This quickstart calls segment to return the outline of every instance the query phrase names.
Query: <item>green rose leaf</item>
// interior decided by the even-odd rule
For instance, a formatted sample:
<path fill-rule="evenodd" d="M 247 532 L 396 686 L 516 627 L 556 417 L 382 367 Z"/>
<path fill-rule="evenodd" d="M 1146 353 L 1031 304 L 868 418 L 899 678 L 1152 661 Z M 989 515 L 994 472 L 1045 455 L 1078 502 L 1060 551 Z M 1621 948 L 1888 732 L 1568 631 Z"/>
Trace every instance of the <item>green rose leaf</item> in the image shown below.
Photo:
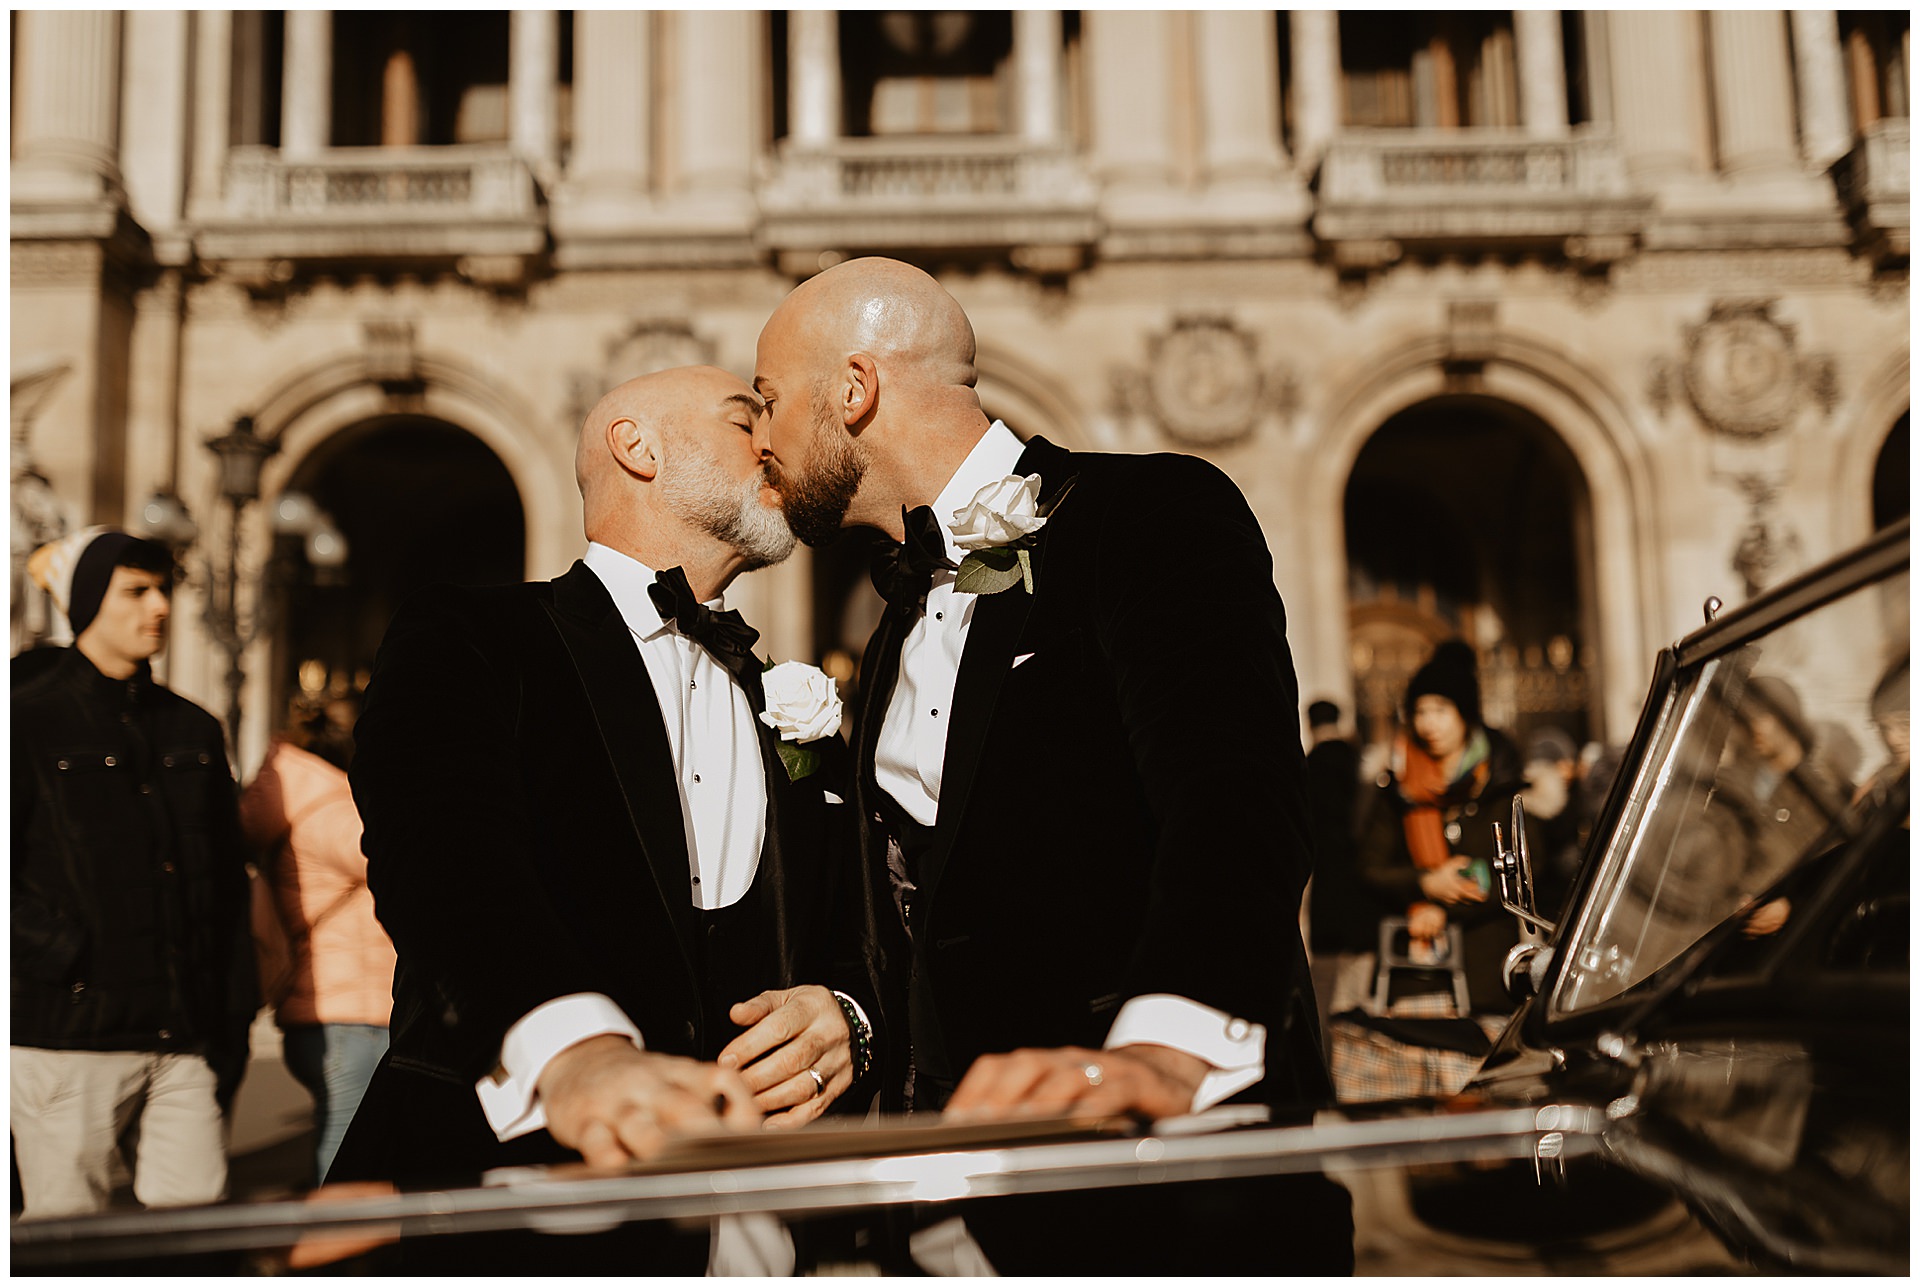
<path fill-rule="evenodd" d="M 800 781 L 817 770 L 821 761 L 821 754 L 811 747 L 781 739 L 777 744 L 777 749 L 790 781 Z"/>
<path fill-rule="evenodd" d="M 962 593 L 991 594 L 1000 592 L 1026 580 L 1021 570 L 1023 551 L 1007 546 L 969 552 L 960 564 L 954 588 Z"/>

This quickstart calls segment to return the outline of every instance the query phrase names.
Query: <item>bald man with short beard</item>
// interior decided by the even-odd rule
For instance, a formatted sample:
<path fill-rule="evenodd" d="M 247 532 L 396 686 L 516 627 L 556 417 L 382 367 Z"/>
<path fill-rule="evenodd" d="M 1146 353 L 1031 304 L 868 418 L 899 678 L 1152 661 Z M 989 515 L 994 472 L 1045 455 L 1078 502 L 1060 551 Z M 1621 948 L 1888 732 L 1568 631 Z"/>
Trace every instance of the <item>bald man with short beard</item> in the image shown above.
<path fill-rule="evenodd" d="M 377 912 L 398 950 L 392 1042 L 327 1180 L 441 1181 L 505 1165 L 574 1160 L 616 1168 L 691 1134 L 800 1125 L 854 1098 L 856 1032 L 877 1006 L 858 931 L 837 913 L 845 887 L 831 863 L 837 733 L 815 743 L 827 768 L 792 780 L 768 725 L 752 631 L 720 602 L 736 574 L 784 559 L 794 544 L 753 442 L 761 402 L 738 377 L 712 367 L 661 371 L 615 388 L 585 418 L 575 459 L 588 543 L 584 558 L 554 582 L 481 588 L 430 587 L 400 608 L 383 642 L 368 690 L 351 776 Z M 699 1272 L 707 1242 L 644 1228 L 607 1239 L 470 1239 L 465 1253 L 477 1271 L 562 1264 L 570 1271 Z M 447 1268 L 448 1248 L 427 1245 L 423 1267 Z"/>
<path fill-rule="evenodd" d="M 1194 457 L 1073 453 L 989 419 L 976 393 L 975 334 L 961 306 L 928 274 L 901 262 L 871 257 L 839 264 L 793 290 L 759 337 L 755 389 L 765 401 L 769 472 L 799 538 L 820 544 L 850 525 L 876 528 L 894 543 L 875 572 L 888 607 L 864 654 L 854 736 L 856 819 L 876 905 L 896 910 L 882 922 L 892 972 L 883 995 L 892 1042 L 882 1102 L 973 1117 L 1076 1113 L 1174 1117 L 1230 1100 L 1263 1103 L 1283 1118 L 1330 1098 L 1297 913 L 1312 866 L 1296 681 L 1265 539 L 1242 494 L 1221 471 Z M 1351 1220 L 1345 1192 L 1317 1175 L 1237 1185 L 1157 1186 L 1151 1196 L 1095 1193 L 972 1205 L 966 1221 L 997 1270 L 1015 1274 L 1343 1272 L 1352 1269 Z M 975 580 L 960 566 L 970 550 L 1020 532 L 1017 556 L 1002 548 L 1000 579 Z M 1008 522 L 984 518 L 1025 480 L 1026 496 Z"/>

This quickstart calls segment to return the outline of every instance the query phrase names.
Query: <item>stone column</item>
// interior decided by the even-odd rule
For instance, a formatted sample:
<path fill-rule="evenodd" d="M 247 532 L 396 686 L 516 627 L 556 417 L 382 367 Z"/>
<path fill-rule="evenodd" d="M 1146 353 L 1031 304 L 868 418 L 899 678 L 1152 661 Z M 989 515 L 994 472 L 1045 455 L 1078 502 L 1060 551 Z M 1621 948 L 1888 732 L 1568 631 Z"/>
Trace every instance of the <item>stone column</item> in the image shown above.
<path fill-rule="evenodd" d="M 1774 177 L 1798 172 L 1793 108 L 1793 87 L 1785 18 L 1780 11 L 1714 10 L 1709 12 L 1720 169 L 1731 177 Z"/>
<path fill-rule="evenodd" d="M 285 30 L 282 93 L 281 152 L 287 160 L 309 160 L 321 155 L 331 144 L 332 12 L 324 10 L 289 10 L 285 12 Z"/>
<path fill-rule="evenodd" d="M 1173 15 L 1160 11 L 1138 10 L 1087 10 L 1083 16 L 1088 73 L 1093 162 L 1099 174 L 1111 184 L 1145 188 L 1170 187 L 1174 176 L 1169 117 L 1170 98 L 1169 29 Z"/>
<path fill-rule="evenodd" d="M 1614 74 L 1613 104 L 1616 131 L 1630 171 L 1641 180 L 1655 180 L 1695 169 L 1695 137 L 1699 126 L 1692 94 L 1704 69 L 1690 64 L 1697 43 L 1688 25 L 1698 20 L 1692 11 L 1654 10 L 1621 10 L 1608 13 L 1610 63 Z"/>
<path fill-rule="evenodd" d="M 653 67 L 652 12 L 590 9 L 576 11 L 572 148 L 569 163 L 569 180 L 583 189 L 607 192 L 644 192 L 648 185 L 651 162 Z"/>
<path fill-rule="evenodd" d="M 1824 170 L 1851 148 L 1853 133 L 1849 123 L 1845 67 L 1835 11 L 1791 11 L 1792 37 L 1798 83 L 1799 124 L 1804 161 L 1816 169 Z"/>
<path fill-rule="evenodd" d="M 1567 92 L 1561 26 L 1561 10 L 1513 10 L 1512 14 L 1519 75 L 1521 124 L 1529 134 L 1541 137 L 1563 137 L 1568 131 Z"/>
<path fill-rule="evenodd" d="M 1230 10 L 1196 12 L 1196 60 L 1199 83 L 1205 169 L 1210 181 L 1267 181 L 1278 177 L 1286 163 L 1280 136 L 1280 100 L 1276 19 L 1273 10 Z"/>
<path fill-rule="evenodd" d="M 512 11 L 510 15 L 510 53 L 509 70 L 510 138 L 514 153 L 526 161 L 543 184 L 551 182 L 559 148 L 556 92 L 559 76 L 559 16 L 557 11 Z"/>
<path fill-rule="evenodd" d="M 225 163 L 230 142 L 231 95 L 233 60 L 233 13 L 226 10 L 200 10 L 193 14 L 194 33 L 193 126 L 188 205 L 194 211 L 217 208 L 223 196 Z"/>
<path fill-rule="evenodd" d="M 750 68 L 755 67 L 755 24 L 766 22 L 763 13 L 734 10 L 685 10 L 674 14 L 674 133 L 678 174 L 682 187 L 692 192 L 746 198 L 750 193 L 758 121 L 754 112 L 760 100 L 750 84 L 736 84 L 730 92 L 715 93 L 715 76 L 736 68 L 751 82 Z"/>
<path fill-rule="evenodd" d="M 806 148 L 820 148 L 842 135 L 843 105 L 838 39 L 839 11 L 793 10 L 788 15 L 788 136 L 793 145 Z"/>
<path fill-rule="evenodd" d="M 156 238 L 177 231 L 184 213 L 190 131 L 189 82 L 193 16 L 184 10 L 132 9 L 123 18 L 126 46 L 141 55 L 126 59 L 121 71 L 120 166 L 131 216 Z M 169 256 L 184 248 L 174 241 L 162 251 Z"/>
<path fill-rule="evenodd" d="M 110 199 L 120 196 L 121 176 L 117 165 L 121 13 L 108 10 L 17 10 L 14 58 L 12 198 L 15 202 Z"/>
<path fill-rule="evenodd" d="M 1310 172 L 1341 126 L 1342 113 L 1340 98 L 1342 82 L 1337 11 L 1295 10 L 1290 15 L 1293 129 L 1294 152 L 1302 169 Z"/>
<path fill-rule="evenodd" d="M 1059 10 L 1016 10 L 1014 14 L 1013 49 L 1017 72 L 1017 107 L 1021 138 L 1027 143 L 1045 146 L 1056 143 L 1061 138 L 1061 70 L 1062 24 Z"/>

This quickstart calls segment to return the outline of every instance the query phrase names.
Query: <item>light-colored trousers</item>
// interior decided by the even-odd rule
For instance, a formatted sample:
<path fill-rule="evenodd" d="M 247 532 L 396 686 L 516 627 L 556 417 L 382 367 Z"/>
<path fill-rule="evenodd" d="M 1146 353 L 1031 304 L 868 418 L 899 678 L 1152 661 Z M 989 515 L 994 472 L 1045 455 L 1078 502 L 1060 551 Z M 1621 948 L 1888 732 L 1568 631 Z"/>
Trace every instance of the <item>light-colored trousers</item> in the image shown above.
<path fill-rule="evenodd" d="M 138 1118 L 133 1179 L 134 1196 L 147 1208 L 212 1203 L 225 1196 L 227 1177 L 224 1122 L 215 1097 L 216 1077 L 205 1059 L 196 1054 L 54 1050 L 15 1046 L 11 1050 L 11 1125 L 24 1202 L 23 1219 L 52 1218 L 105 1210 L 112 1193 L 120 1139 Z"/>

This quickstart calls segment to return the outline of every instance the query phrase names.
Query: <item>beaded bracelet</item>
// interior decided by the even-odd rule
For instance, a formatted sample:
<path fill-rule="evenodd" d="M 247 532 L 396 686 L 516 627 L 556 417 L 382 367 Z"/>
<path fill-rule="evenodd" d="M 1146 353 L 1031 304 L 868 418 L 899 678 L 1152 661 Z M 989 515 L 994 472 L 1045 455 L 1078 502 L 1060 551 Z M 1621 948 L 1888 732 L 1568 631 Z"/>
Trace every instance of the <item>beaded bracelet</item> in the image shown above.
<path fill-rule="evenodd" d="M 834 990 L 833 995 L 839 1004 L 848 1027 L 853 1065 L 853 1078 L 856 1082 L 870 1071 L 873 1060 L 871 1027 L 861 1016 L 851 997 Z"/>

